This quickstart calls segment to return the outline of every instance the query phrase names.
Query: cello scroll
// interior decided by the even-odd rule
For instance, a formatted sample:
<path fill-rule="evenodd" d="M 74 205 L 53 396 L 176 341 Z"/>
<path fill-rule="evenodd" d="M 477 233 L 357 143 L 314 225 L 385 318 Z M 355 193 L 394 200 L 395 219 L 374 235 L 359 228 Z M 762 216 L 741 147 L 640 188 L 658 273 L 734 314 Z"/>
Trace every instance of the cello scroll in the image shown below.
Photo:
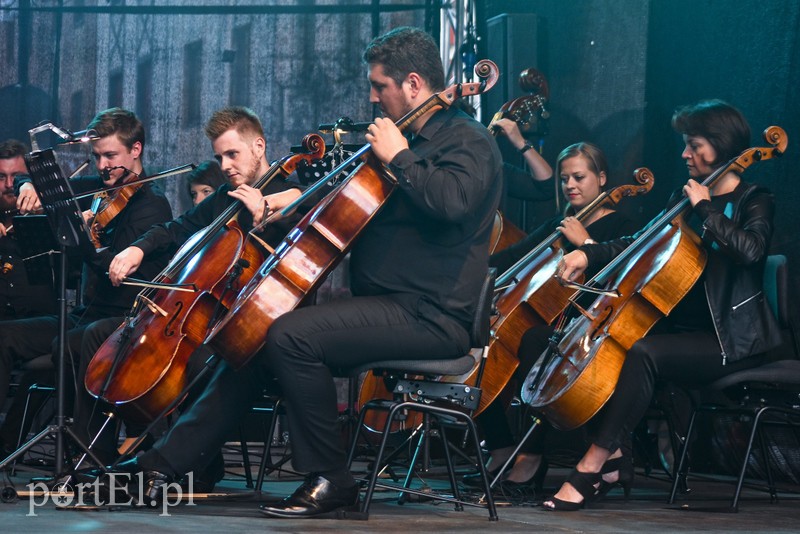
<path fill-rule="evenodd" d="M 777 126 L 770 126 L 764 130 L 763 134 L 764 140 L 772 146 L 771 148 L 759 147 L 754 147 L 745 151 L 736 158 L 731 164 L 732 167 L 737 167 L 737 172 L 741 172 L 748 168 L 752 163 L 780 156 L 784 153 L 788 145 L 788 138 L 784 130 Z"/>
<path fill-rule="evenodd" d="M 634 180 L 639 184 L 627 184 L 616 187 L 608 192 L 608 201 L 615 205 L 621 200 L 626 197 L 642 195 L 648 193 L 652 188 L 654 184 L 654 176 L 651 170 L 645 167 L 637 168 L 634 172 Z"/>
<path fill-rule="evenodd" d="M 286 177 L 296 170 L 299 162 L 307 162 L 320 159 L 324 156 L 326 148 L 324 140 L 319 134 L 312 133 L 306 135 L 303 139 L 301 143 L 306 153 L 290 155 L 280 162 L 280 167 Z"/>

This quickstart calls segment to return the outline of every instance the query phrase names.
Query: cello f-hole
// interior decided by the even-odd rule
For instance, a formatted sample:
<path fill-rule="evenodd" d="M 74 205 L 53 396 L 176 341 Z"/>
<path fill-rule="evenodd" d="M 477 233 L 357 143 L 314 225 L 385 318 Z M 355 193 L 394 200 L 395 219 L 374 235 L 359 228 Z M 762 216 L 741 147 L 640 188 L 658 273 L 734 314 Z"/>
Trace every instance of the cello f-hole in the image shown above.
<path fill-rule="evenodd" d="M 593 328 L 590 334 L 590 339 L 593 341 L 597 340 L 600 336 L 600 332 L 604 329 L 607 323 L 613 312 L 613 308 L 607 307 L 602 310 L 602 312 L 596 316 L 600 319 L 595 328 Z"/>
<path fill-rule="evenodd" d="M 176 308 L 175 312 L 172 316 L 169 321 L 165 326 L 164 331 L 164 335 L 167 337 L 171 337 L 175 335 L 175 331 L 172 327 L 173 324 L 177 319 L 180 315 L 183 308 L 183 301 L 176 302 Z"/>

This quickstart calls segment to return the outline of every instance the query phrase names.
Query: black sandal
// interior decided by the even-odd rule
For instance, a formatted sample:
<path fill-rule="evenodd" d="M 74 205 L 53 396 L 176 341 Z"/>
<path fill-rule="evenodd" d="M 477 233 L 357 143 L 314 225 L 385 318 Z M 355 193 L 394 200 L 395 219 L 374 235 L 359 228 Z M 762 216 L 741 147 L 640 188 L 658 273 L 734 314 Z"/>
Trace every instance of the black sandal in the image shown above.
<path fill-rule="evenodd" d="M 583 500 L 579 502 L 575 502 L 567 501 L 553 497 L 549 501 L 545 501 L 542 505 L 545 510 L 552 511 L 575 511 L 581 509 L 595 494 L 597 490 L 597 484 L 602 481 L 602 475 L 599 473 L 586 473 L 578 471 L 577 468 L 572 470 L 567 478 L 566 482 L 570 483 L 582 496 Z M 546 506 L 546 502 L 551 502 L 553 506 Z"/>
<path fill-rule="evenodd" d="M 622 487 L 625 501 L 629 499 L 632 484 L 634 476 L 634 471 L 632 461 L 624 456 L 620 456 L 606 461 L 602 467 L 600 472 L 601 476 L 601 481 L 593 500 L 599 500 L 606 496 L 609 491 L 618 485 Z M 612 483 L 602 480 L 602 475 L 615 472 L 618 471 L 618 480 Z"/>

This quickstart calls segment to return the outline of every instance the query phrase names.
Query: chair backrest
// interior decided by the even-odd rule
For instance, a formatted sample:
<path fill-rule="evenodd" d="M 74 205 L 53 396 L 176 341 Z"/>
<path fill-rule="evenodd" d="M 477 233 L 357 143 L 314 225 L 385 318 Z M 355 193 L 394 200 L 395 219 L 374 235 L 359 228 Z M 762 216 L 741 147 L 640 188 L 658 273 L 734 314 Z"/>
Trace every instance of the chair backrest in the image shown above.
<path fill-rule="evenodd" d="M 782 329 L 789 328 L 788 289 L 788 273 L 787 260 L 784 255 L 769 255 L 767 259 L 765 266 L 763 283 L 765 296 L 772 309 L 772 310 Z"/>
<path fill-rule="evenodd" d="M 490 320 L 494 303 L 494 289 L 497 272 L 496 268 L 490 268 L 483 283 L 473 319 L 472 328 L 470 334 L 472 347 L 484 347 L 489 344 L 490 336 Z"/>

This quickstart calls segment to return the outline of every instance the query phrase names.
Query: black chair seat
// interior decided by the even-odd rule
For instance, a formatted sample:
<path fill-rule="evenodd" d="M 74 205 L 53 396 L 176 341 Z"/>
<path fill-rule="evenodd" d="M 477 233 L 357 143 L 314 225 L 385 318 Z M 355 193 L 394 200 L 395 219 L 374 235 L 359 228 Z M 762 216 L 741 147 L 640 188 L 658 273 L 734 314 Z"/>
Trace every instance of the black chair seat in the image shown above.
<path fill-rule="evenodd" d="M 410 461 L 407 475 L 402 486 L 380 484 L 383 488 L 396 490 L 404 494 L 413 494 L 436 500 L 454 503 L 456 510 L 463 510 L 464 505 L 484 507 L 488 509 L 490 520 L 497 521 L 497 514 L 481 454 L 478 433 L 471 415 L 480 400 L 480 370 L 476 375 L 475 386 L 453 383 L 442 383 L 437 380 L 412 379 L 402 375 L 440 376 L 459 377 L 467 374 L 485 361 L 484 357 L 490 342 L 490 322 L 493 306 L 495 272 L 492 268 L 485 278 L 474 315 L 470 334 L 472 350 L 461 357 L 430 360 L 408 359 L 373 361 L 361 366 L 345 370 L 346 375 L 357 377 L 360 373 L 370 371 L 377 373 L 388 372 L 393 375 L 398 375 L 394 399 L 375 399 L 362 406 L 348 456 L 348 466 L 353 463 L 360 430 L 364 427 L 365 415 L 372 410 L 388 411 L 385 423 L 380 431 L 381 439 L 368 478 L 368 482 L 360 511 L 363 517 L 368 517 L 369 509 L 384 461 L 388 467 L 389 459 L 384 456 L 392 423 L 402 417 L 408 412 L 421 412 L 423 417 L 416 449 Z M 417 456 L 430 432 L 431 417 L 438 422 L 438 434 L 442 441 L 452 496 L 411 489 L 410 482 Z M 477 466 L 483 478 L 486 502 L 470 502 L 463 499 L 458 488 L 450 450 L 451 446 L 446 433 L 446 426 L 460 423 L 465 431 L 463 443 L 471 436 L 477 455 Z M 404 382 L 408 382 L 408 389 L 402 389 Z"/>
<path fill-rule="evenodd" d="M 741 386 L 748 383 L 759 383 L 775 387 L 785 386 L 795 389 L 800 382 L 800 360 L 790 360 L 780 360 L 734 373 L 721 378 L 708 386 L 710 389 L 719 390 L 724 390 L 734 386 Z"/>
<path fill-rule="evenodd" d="M 375 369 L 380 369 L 428 375 L 460 375 L 471 371 L 477 362 L 475 354 L 471 353 L 459 358 L 440 360 L 388 360 L 368 363 L 363 366 L 348 370 L 348 374 L 355 375 Z"/>

